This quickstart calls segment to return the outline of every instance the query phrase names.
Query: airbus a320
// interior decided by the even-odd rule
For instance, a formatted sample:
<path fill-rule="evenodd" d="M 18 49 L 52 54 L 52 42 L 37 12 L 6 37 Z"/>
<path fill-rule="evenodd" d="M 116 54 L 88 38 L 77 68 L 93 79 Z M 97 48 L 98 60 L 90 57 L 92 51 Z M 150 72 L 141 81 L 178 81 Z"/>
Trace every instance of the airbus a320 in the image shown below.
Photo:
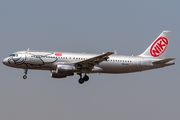
<path fill-rule="evenodd" d="M 76 73 L 80 76 L 79 81 L 80 85 L 89 80 L 89 78 L 87 74 L 94 73 L 106 73 L 113 74 L 128 73 L 148 70 L 155 69 L 172 65 L 176 64 L 172 61 L 176 58 L 165 58 L 166 53 L 171 35 L 172 31 L 163 31 L 155 40 L 142 54 L 136 56 L 132 56 L 112 55 L 117 53 L 117 51 L 108 52 L 100 54 L 73 53 L 63 52 L 47 52 L 33 51 L 29 50 L 16 52 L 12 54 L 8 57 L 3 60 L 3 64 L 7 66 L 17 68 L 24 69 L 25 76 L 24 74 L 23 78 L 26 79 L 27 75 L 28 69 L 39 70 L 49 70 L 51 73 L 51 77 L 54 78 L 65 78 L 65 77 L 74 75 L 74 73 Z"/>

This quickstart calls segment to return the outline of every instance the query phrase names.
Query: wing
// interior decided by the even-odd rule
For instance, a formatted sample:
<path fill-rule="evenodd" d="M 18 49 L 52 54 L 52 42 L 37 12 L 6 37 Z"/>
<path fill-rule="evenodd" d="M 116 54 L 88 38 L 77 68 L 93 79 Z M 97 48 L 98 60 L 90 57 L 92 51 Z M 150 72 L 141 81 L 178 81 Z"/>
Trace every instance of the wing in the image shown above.
<path fill-rule="evenodd" d="M 108 59 L 110 55 L 115 54 L 117 53 L 117 49 L 116 51 L 104 53 L 100 55 L 81 61 L 77 62 L 74 63 L 77 69 L 78 68 L 86 68 L 91 69 L 95 66 L 93 65 L 96 65 L 104 61 L 108 61 L 106 60 Z"/>

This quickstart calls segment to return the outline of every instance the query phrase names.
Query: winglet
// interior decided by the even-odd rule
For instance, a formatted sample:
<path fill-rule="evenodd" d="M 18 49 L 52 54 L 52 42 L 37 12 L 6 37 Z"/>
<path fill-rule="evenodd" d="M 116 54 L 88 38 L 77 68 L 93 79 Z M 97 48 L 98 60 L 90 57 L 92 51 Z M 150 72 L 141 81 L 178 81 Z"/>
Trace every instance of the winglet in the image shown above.
<path fill-rule="evenodd" d="M 117 54 L 117 51 L 119 50 L 115 50 L 114 52 L 113 50 L 114 54 Z"/>

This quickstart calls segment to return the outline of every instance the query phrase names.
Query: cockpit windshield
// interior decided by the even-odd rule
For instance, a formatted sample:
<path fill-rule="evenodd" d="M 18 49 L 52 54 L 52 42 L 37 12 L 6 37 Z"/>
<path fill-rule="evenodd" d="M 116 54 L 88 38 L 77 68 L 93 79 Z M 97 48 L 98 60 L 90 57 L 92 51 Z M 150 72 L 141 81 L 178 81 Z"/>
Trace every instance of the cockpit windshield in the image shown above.
<path fill-rule="evenodd" d="M 18 54 L 12 54 L 8 56 L 14 57 L 18 57 Z"/>

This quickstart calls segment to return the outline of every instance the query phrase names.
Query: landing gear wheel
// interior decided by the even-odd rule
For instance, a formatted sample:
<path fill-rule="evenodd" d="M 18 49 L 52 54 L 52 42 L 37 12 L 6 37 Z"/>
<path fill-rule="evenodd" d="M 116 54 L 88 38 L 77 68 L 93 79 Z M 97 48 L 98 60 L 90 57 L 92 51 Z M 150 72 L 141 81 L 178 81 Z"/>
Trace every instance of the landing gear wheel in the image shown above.
<path fill-rule="evenodd" d="M 89 79 L 89 78 L 86 74 L 83 78 L 84 81 L 88 81 Z"/>
<path fill-rule="evenodd" d="M 23 79 L 26 79 L 28 77 L 25 75 L 24 74 Z"/>
<path fill-rule="evenodd" d="M 83 84 L 84 82 L 83 78 L 80 78 L 79 81 L 80 84 Z"/>
<path fill-rule="evenodd" d="M 27 77 L 27 75 L 28 69 L 24 69 L 25 76 L 24 74 L 23 79 L 26 79 Z"/>

